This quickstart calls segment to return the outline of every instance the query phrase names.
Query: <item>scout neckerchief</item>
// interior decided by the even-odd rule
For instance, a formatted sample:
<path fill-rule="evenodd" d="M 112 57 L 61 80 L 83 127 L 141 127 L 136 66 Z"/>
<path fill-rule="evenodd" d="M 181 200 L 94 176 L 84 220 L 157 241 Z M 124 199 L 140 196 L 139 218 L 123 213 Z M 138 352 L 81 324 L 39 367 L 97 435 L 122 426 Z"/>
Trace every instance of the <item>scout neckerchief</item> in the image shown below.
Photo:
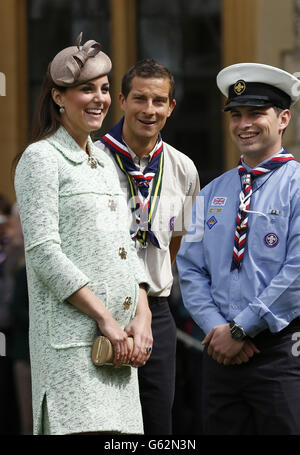
<path fill-rule="evenodd" d="M 236 227 L 234 239 L 234 245 L 231 270 L 237 269 L 240 271 L 245 249 L 247 239 L 248 227 L 248 213 L 252 213 L 250 209 L 250 203 L 252 192 L 252 181 L 260 176 L 275 170 L 291 160 L 295 160 L 292 154 L 288 154 L 283 148 L 281 152 L 263 164 L 249 171 L 243 166 L 242 155 L 237 168 L 242 181 L 242 189 L 240 195 L 240 203 L 236 223 Z"/>
<path fill-rule="evenodd" d="M 131 196 L 133 203 L 132 211 L 135 211 L 136 223 L 136 228 L 131 234 L 132 240 L 137 239 L 145 248 L 148 241 L 152 242 L 155 247 L 160 248 L 159 243 L 155 235 L 151 230 L 151 226 L 158 204 L 161 190 L 164 160 L 163 143 L 160 134 L 153 154 L 147 166 L 143 172 L 137 168 L 132 157 L 129 152 L 127 146 L 122 138 L 122 131 L 124 120 L 124 116 L 120 122 L 113 127 L 101 140 L 112 152 L 117 164 L 127 177 Z M 152 192 L 149 191 L 149 185 L 153 179 Z M 133 182 L 137 183 L 134 186 Z"/>

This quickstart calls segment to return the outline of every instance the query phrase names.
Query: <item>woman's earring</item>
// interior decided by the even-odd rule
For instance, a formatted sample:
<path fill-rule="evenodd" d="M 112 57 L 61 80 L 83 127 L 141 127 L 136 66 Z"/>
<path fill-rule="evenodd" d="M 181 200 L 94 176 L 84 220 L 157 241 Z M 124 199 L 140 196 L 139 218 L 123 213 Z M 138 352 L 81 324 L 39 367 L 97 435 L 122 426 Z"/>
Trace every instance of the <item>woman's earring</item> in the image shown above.
<path fill-rule="evenodd" d="M 66 111 L 65 110 L 64 107 L 60 107 L 59 111 L 61 115 L 62 114 Z"/>

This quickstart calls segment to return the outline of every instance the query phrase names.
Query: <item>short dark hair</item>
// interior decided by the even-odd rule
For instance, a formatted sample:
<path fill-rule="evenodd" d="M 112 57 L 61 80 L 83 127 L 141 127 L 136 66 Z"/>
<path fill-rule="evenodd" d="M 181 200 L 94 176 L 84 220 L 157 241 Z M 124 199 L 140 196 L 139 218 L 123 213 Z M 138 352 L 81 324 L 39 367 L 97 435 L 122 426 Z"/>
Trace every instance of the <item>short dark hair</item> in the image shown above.
<path fill-rule="evenodd" d="M 139 61 L 126 72 L 122 79 L 122 85 L 121 87 L 122 93 L 126 99 L 131 89 L 132 81 L 133 77 L 150 78 L 159 78 L 168 79 L 170 83 L 169 96 L 170 104 L 175 97 L 175 83 L 174 78 L 171 72 L 164 66 L 158 62 L 153 59 L 144 59 Z"/>

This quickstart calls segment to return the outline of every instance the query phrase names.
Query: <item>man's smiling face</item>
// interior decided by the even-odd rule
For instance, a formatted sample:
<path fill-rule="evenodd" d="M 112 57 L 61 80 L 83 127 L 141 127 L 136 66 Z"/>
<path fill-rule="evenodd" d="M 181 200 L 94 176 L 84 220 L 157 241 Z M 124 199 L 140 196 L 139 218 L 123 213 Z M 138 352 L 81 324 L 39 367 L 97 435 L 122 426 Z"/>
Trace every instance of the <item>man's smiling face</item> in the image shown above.
<path fill-rule="evenodd" d="M 253 167 L 280 151 L 282 144 L 282 132 L 289 123 L 290 113 L 288 109 L 278 112 L 272 107 L 244 107 L 240 106 L 231 109 L 230 114 L 229 130 L 232 138 L 239 150 L 244 156 L 245 161 L 249 166 Z"/>
<path fill-rule="evenodd" d="M 130 91 L 126 99 L 121 93 L 120 98 L 120 105 L 125 115 L 125 119 L 123 128 L 123 132 L 128 141 L 150 140 L 156 141 L 159 133 L 165 125 L 167 118 L 171 115 L 176 103 L 173 99 L 170 104 L 169 96 L 170 84 L 168 78 L 144 78 L 135 76 L 132 80 Z"/>

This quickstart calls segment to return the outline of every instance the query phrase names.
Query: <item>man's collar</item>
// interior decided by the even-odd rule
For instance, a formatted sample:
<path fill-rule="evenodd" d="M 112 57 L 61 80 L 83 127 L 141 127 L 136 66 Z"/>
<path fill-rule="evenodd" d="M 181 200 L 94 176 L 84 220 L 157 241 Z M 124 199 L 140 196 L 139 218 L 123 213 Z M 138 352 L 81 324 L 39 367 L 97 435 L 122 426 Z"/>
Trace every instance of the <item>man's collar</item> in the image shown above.
<path fill-rule="evenodd" d="M 153 149 L 149 154 L 145 155 L 141 158 L 135 153 L 125 141 L 123 137 L 122 139 L 128 150 L 133 160 L 137 159 L 136 158 L 140 161 L 141 159 L 145 159 L 149 161 L 151 161 L 150 160 L 155 152 L 156 148 L 157 148 L 157 144 L 156 143 Z"/>
<path fill-rule="evenodd" d="M 246 164 L 243 157 L 242 158 L 242 164 L 244 168 L 248 171 L 250 171 L 255 168 L 261 166 L 270 160 L 270 159 L 275 157 L 282 153 L 284 149 L 282 147 L 281 150 L 268 158 L 262 162 L 258 164 L 259 165 L 253 167 L 253 168 Z"/>

